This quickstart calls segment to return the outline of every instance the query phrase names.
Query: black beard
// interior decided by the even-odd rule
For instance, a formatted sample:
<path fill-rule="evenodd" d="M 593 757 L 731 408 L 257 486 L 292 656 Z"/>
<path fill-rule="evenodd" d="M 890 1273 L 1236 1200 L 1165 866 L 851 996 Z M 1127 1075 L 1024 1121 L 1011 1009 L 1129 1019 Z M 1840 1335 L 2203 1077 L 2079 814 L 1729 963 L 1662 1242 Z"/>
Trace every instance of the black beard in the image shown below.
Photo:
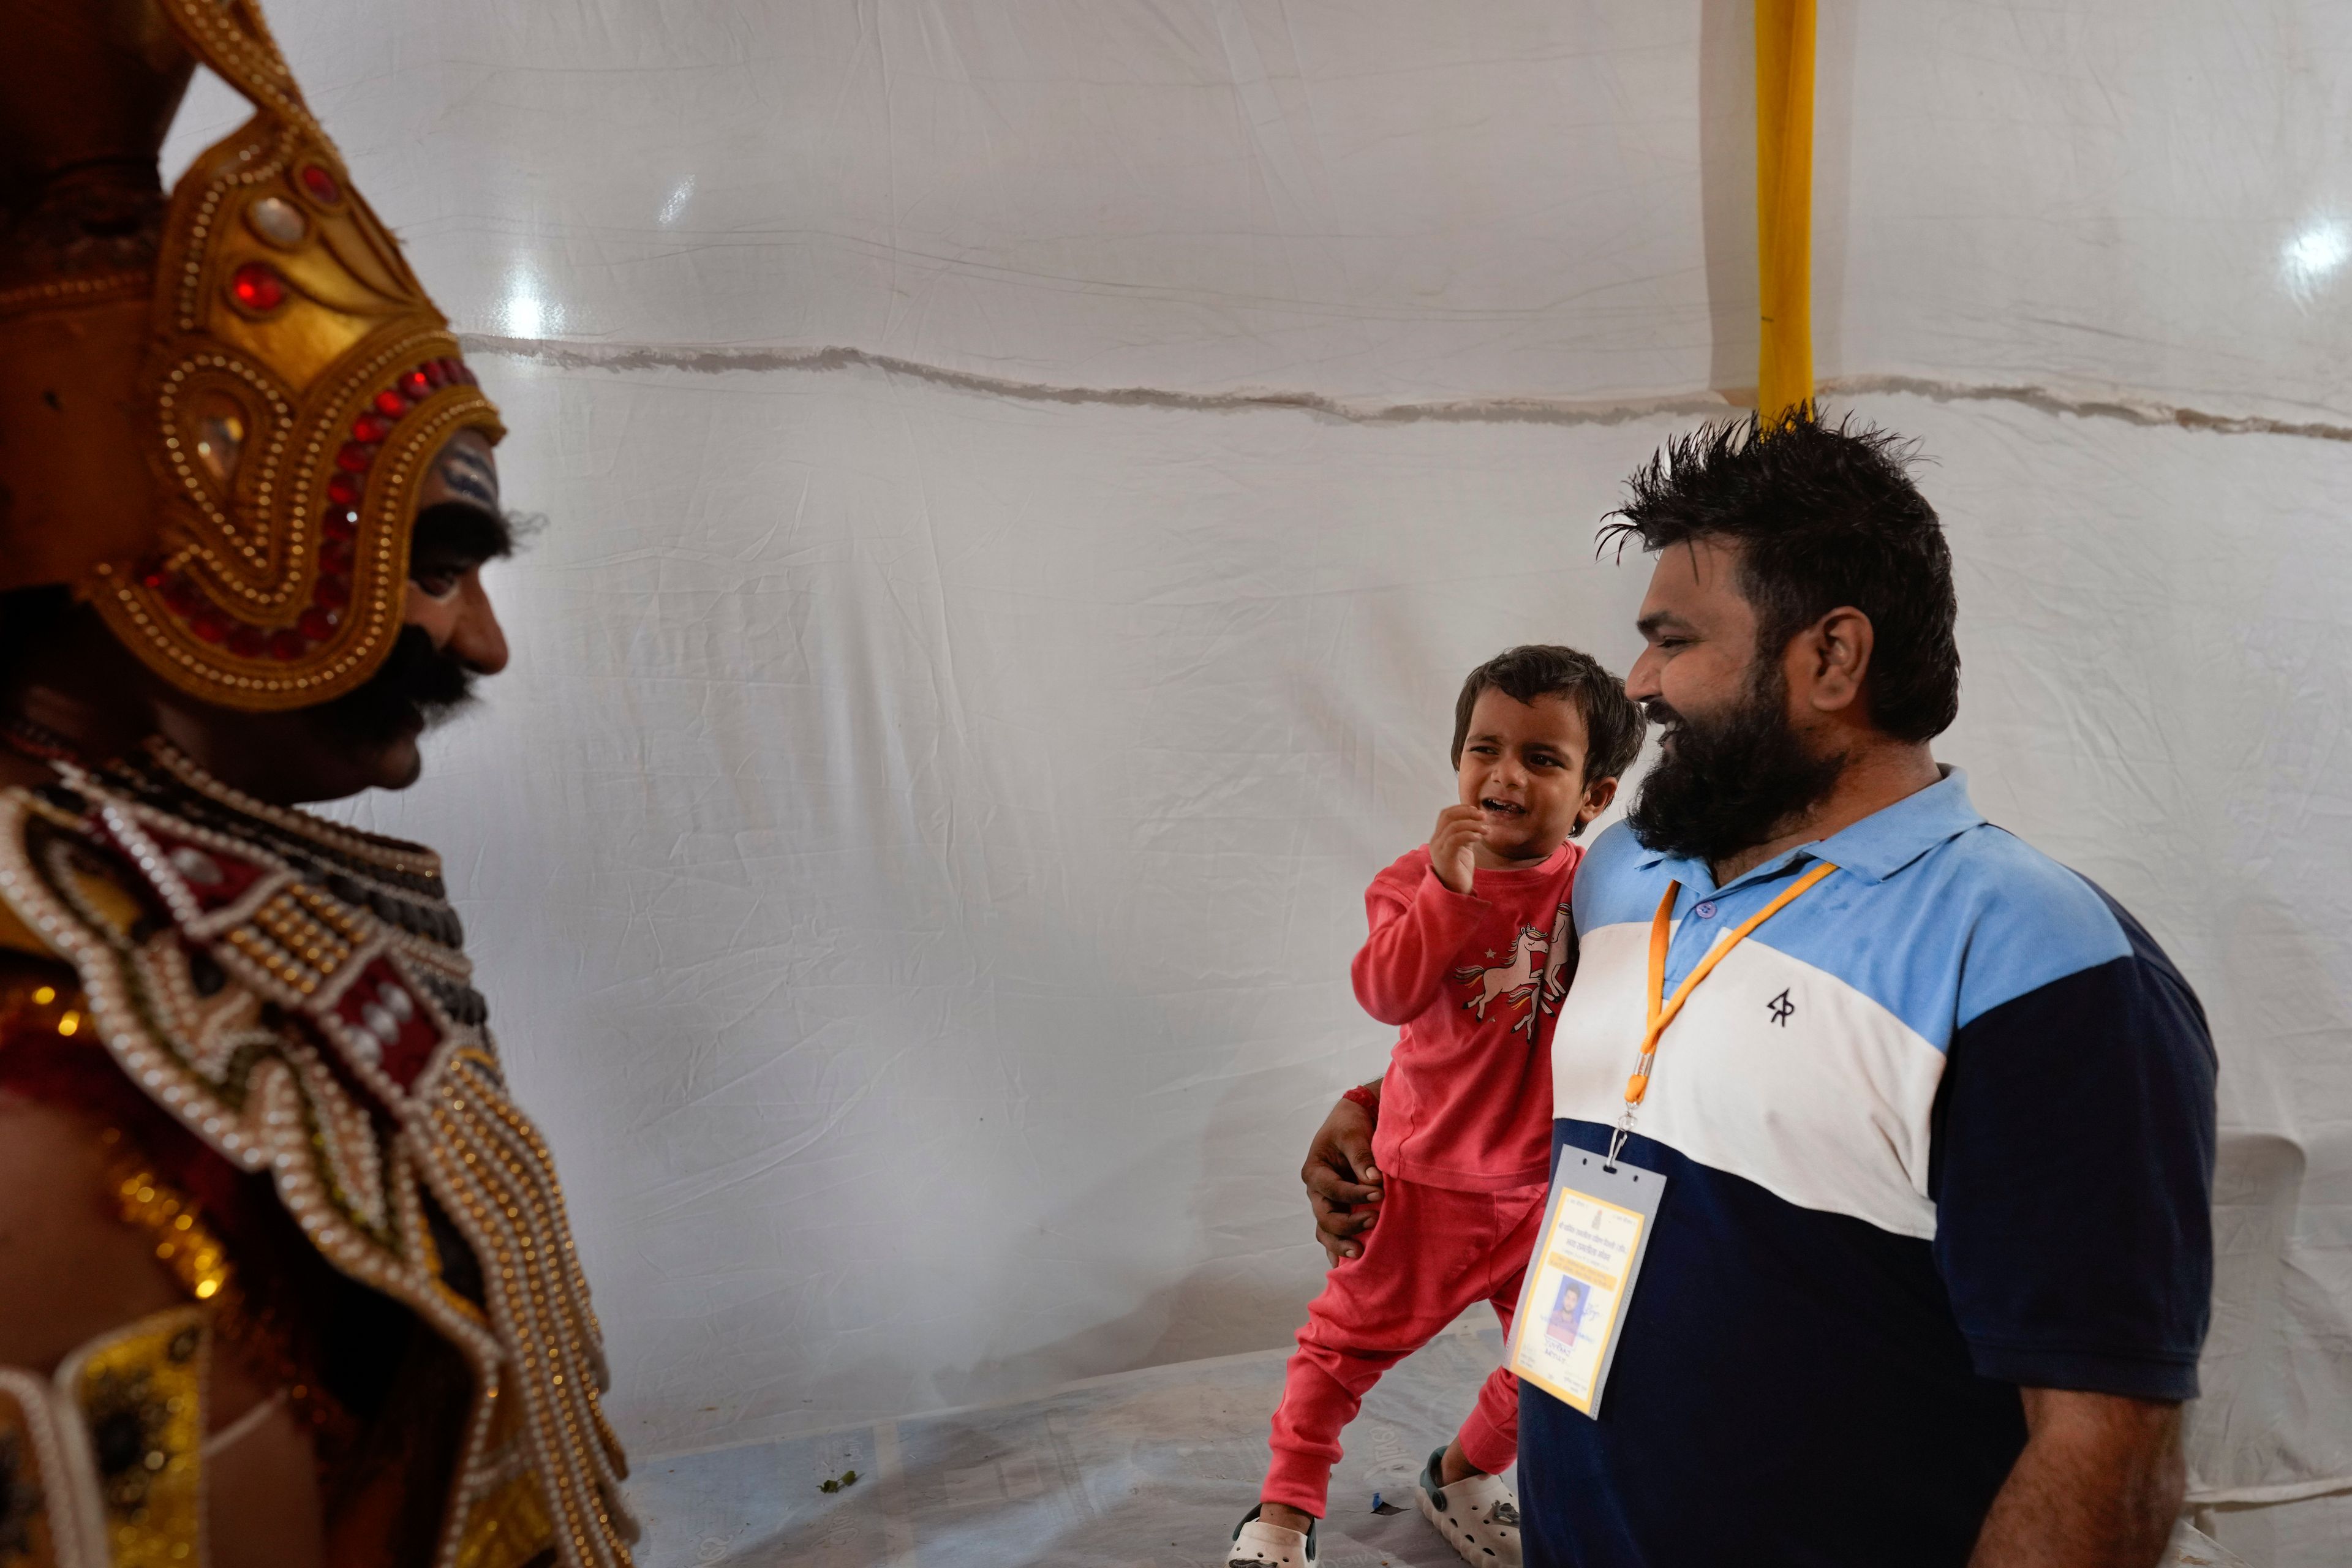
<path fill-rule="evenodd" d="M 320 718 L 340 738 L 371 747 L 398 741 L 414 724 L 431 729 L 475 700 L 474 674 L 456 655 L 435 647 L 428 634 L 419 626 L 404 626 L 383 665 L 363 685 L 320 708 Z"/>
<path fill-rule="evenodd" d="M 1843 773 L 1846 755 L 1815 756 L 1787 721 L 1787 678 L 1776 661 L 1762 659 L 1733 710 L 1716 719 L 1694 720 L 1653 699 L 1643 706 L 1669 739 L 1626 818 L 1639 843 L 1672 857 L 1717 863 L 1777 836 L 1787 823 L 1826 796 Z"/>

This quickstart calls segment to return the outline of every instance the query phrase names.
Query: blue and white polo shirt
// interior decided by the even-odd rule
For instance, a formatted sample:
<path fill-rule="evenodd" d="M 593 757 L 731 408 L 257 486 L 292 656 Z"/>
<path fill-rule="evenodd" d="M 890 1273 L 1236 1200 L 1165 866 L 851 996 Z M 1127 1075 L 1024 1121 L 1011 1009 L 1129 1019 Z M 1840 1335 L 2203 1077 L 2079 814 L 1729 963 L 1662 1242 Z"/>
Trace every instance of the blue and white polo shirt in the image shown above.
<path fill-rule="evenodd" d="M 1706 865 L 1647 852 L 1621 824 L 1594 842 L 1574 886 L 1581 961 L 1554 1036 L 1555 1149 L 1605 1150 L 1643 1030 L 1652 921 L 1668 883 L 1679 881 L 1664 985 L 1668 995 L 1716 942 L 1822 858 L 1840 868 L 1728 953 L 1666 1030 L 1625 1157 L 1669 1179 L 1597 1420 L 1523 1383 L 1519 1469 L 1528 1565 L 1962 1564 L 2025 1436 L 2018 1384 L 2172 1399 L 2190 1397 L 2210 1307 L 2215 1058 L 2199 1001 L 2146 931 L 2104 891 L 1979 816 L 1957 770 L 1937 784 L 1717 889 Z"/>

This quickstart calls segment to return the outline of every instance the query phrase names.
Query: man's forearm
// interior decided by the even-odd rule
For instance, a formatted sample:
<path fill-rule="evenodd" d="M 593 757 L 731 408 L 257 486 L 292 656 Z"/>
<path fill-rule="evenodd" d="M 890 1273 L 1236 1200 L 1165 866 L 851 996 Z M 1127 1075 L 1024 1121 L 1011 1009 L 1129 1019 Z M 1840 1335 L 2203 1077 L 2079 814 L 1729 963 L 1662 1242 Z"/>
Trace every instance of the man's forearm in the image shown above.
<path fill-rule="evenodd" d="M 2054 1390 L 2023 1389 L 2030 1437 L 1987 1516 L 1969 1568 L 2152 1568 L 2160 1559 L 2179 1512 L 2185 1488 L 2185 1467 L 2179 1446 L 2180 1407 L 2177 1405 Z"/>

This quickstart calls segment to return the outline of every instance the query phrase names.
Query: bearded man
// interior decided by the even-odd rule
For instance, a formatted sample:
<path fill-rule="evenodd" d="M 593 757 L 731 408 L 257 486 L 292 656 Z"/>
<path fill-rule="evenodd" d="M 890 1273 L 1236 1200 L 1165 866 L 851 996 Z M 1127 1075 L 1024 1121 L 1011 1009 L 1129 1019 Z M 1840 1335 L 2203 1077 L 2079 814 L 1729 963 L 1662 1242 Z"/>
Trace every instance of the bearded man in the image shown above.
<path fill-rule="evenodd" d="M 302 813 L 298 805 L 415 781 L 420 731 L 508 659 L 480 568 L 509 549 L 490 449 L 502 429 L 446 329 L 309 110 L 251 0 L 0 0 L 0 1563 L 306 1568 L 310 1565 L 623 1568 L 630 1561 L 621 1449 L 600 1410 L 604 1357 L 545 1143 L 509 1098 L 435 856 Z M 246 95 L 256 113 L 163 195 L 155 153 L 196 62 Z"/>
<path fill-rule="evenodd" d="M 1637 475 L 1612 533 L 1656 555 L 1628 691 L 1663 728 L 1662 754 L 1628 817 L 1589 850 L 1573 898 L 1581 963 L 1554 1037 L 1555 1194 L 1650 1192 L 1642 1247 L 1615 1257 L 1627 1285 L 1601 1373 L 1546 1389 L 1523 1363 L 1519 1489 L 1529 1564 L 1886 1564 L 2147 1568 L 2161 1557 L 2184 1491 L 2179 1426 L 2209 1318 L 2215 1055 L 2195 995 L 2143 929 L 2104 891 L 1985 821 L 1928 745 L 1957 716 L 1959 677 L 1949 551 L 1892 437 L 1801 417 L 1717 426 L 1677 441 Z M 1327 1245 L 1344 1255 L 1373 1213 L 1363 1111 L 1344 1100 L 1319 1137 L 1307 1170 Z"/>

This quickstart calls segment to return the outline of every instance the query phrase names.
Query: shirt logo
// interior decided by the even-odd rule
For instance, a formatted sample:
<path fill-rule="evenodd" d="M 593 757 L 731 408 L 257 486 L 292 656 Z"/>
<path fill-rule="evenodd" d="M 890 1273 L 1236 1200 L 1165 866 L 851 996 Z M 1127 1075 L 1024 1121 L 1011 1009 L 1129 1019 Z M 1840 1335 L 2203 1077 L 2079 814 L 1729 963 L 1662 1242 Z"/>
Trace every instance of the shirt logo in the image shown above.
<path fill-rule="evenodd" d="M 1768 1013 L 1775 1024 L 1784 1028 L 1790 1017 L 1793 1016 L 1795 1009 L 1787 988 L 1768 1003 Z"/>

